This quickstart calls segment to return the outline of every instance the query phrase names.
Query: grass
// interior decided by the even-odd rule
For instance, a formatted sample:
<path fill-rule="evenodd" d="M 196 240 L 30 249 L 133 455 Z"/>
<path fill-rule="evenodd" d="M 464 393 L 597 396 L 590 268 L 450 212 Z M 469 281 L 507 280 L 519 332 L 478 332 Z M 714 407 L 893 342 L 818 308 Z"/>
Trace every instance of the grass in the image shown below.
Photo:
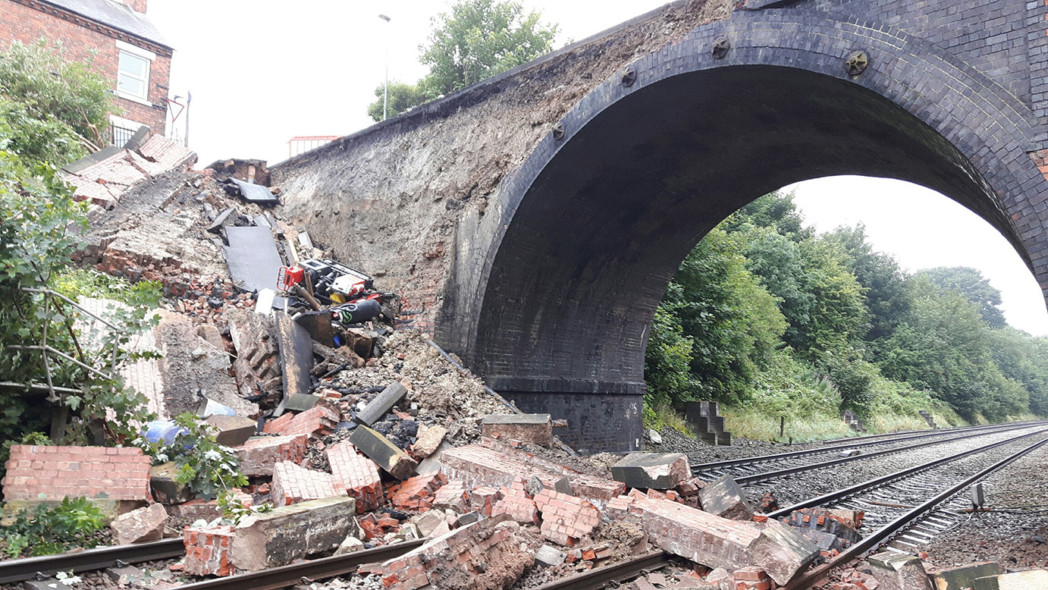
<path fill-rule="evenodd" d="M 803 442 L 848 436 L 851 430 L 837 415 L 813 414 L 805 416 L 793 416 L 786 414 L 785 427 L 780 438 L 780 416 L 772 415 L 749 406 L 739 406 L 731 407 L 721 406 L 720 412 L 725 418 L 725 429 L 731 432 L 733 436 L 756 440 L 787 442 L 791 437 L 794 442 Z"/>

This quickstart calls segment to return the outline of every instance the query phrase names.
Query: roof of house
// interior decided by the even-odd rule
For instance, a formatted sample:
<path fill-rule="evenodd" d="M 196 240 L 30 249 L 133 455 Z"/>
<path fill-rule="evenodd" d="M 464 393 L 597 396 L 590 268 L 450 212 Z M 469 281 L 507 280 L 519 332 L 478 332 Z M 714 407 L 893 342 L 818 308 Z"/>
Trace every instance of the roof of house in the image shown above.
<path fill-rule="evenodd" d="M 124 4 L 111 0 L 43 0 L 48 3 L 72 12 L 89 19 L 163 46 L 170 47 L 156 28 L 145 16 L 132 10 Z"/>

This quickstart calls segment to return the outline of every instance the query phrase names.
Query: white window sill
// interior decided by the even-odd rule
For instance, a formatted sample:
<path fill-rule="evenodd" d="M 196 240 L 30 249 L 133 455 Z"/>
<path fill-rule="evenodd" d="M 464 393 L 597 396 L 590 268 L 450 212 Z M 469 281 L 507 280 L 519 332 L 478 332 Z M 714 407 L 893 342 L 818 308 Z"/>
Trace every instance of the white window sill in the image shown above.
<path fill-rule="evenodd" d="M 154 106 L 153 103 L 143 99 L 140 97 L 119 91 L 114 91 L 115 95 L 120 98 L 135 102 L 142 105 L 151 107 Z"/>

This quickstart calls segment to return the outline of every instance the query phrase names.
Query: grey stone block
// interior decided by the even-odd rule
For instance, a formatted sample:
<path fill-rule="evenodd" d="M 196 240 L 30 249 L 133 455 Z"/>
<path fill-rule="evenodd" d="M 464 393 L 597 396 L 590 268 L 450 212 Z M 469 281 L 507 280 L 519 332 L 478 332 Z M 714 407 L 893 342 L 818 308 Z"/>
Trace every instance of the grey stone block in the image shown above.
<path fill-rule="evenodd" d="M 400 382 L 395 382 L 390 384 L 371 402 L 362 410 L 354 416 L 354 420 L 367 426 L 371 426 L 380 420 L 407 394 L 407 389 Z"/>
<path fill-rule="evenodd" d="M 632 453 L 619 461 L 611 467 L 612 477 L 632 488 L 653 489 L 663 490 L 675 488 L 680 482 L 691 476 L 687 457 L 680 453 Z"/>
<path fill-rule="evenodd" d="M 235 447 L 244 444 L 249 438 L 257 433 L 257 422 L 249 418 L 239 416 L 217 415 L 208 416 L 205 422 L 219 430 L 215 441 L 222 446 Z"/>
<path fill-rule="evenodd" d="M 725 518 L 737 520 L 752 520 L 753 512 L 745 500 L 745 496 L 736 482 L 729 476 L 725 475 L 702 488 L 699 493 L 701 504 L 706 512 Z"/>
<path fill-rule="evenodd" d="M 354 446 L 389 474 L 398 479 L 403 480 L 412 476 L 418 466 L 417 462 L 403 451 L 394 445 L 380 433 L 366 426 L 362 425 L 355 429 L 350 439 Z"/>
<path fill-rule="evenodd" d="M 231 549 L 231 560 L 237 569 L 256 571 L 288 564 L 295 560 L 310 555 L 335 551 L 355 528 L 355 499 L 346 497 L 337 497 L 303 502 L 248 516 L 238 525 Z"/>

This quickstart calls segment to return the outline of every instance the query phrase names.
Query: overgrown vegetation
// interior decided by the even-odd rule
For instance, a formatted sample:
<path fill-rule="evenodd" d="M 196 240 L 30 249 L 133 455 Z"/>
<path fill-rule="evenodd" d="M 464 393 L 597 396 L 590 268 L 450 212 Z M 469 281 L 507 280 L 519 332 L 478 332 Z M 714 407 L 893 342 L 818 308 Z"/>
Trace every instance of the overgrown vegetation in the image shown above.
<path fill-rule="evenodd" d="M 430 72 L 416 84 L 394 82 L 389 85 L 387 112 L 390 117 L 443 95 L 449 94 L 532 60 L 551 51 L 559 27 L 540 23 L 541 15 L 538 11 L 525 12 L 523 6 L 515 0 L 459 0 L 451 6 L 450 12 L 443 12 L 433 19 L 430 36 L 426 44 L 420 46 L 420 63 L 430 66 Z M 376 121 L 382 121 L 385 85 L 379 85 L 375 93 L 378 99 L 368 107 L 368 114 Z"/>
<path fill-rule="evenodd" d="M 62 552 L 76 547 L 91 548 L 99 545 L 100 539 L 97 534 L 108 524 L 108 518 L 87 499 L 66 497 L 57 505 L 39 504 L 31 511 L 22 509 L 17 515 L 14 524 L 2 530 L 3 552 L 9 558 L 49 555 Z"/>
<path fill-rule="evenodd" d="M 817 236 L 805 226 L 789 195 L 770 194 L 746 206 L 709 233 L 683 262 L 654 317 L 646 357 L 648 424 L 673 422 L 660 418 L 689 400 L 710 399 L 724 403 L 735 434 L 768 439 L 779 438 L 780 416 L 787 417 L 787 434 L 799 440 L 846 434 L 839 412 L 852 409 L 878 430 L 923 427 L 917 411 L 929 410 L 940 424 L 1003 420 L 1029 414 L 1048 415 L 1048 341 L 1007 327 L 1000 309 L 1000 294 L 973 268 L 938 268 L 907 276 L 890 256 L 872 250 L 861 225 Z"/>

